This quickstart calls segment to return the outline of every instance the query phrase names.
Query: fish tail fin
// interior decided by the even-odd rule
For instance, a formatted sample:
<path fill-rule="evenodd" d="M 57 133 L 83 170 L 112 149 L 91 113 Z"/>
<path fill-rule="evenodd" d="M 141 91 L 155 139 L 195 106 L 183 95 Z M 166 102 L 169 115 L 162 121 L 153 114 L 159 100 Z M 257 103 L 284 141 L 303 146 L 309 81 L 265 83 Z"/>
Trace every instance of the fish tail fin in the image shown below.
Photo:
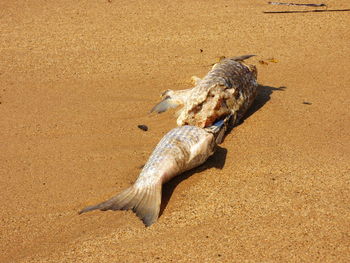
<path fill-rule="evenodd" d="M 161 183 L 151 185 L 140 188 L 133 186 L 130 187 L 113 197 L 108 200 L 93 206 L 89 206 L 80 211 L 79 214 L 80 214 L 98 209 L 102 211 L 111 210 L 133 210 L 136 214 L 143 222 L 147 226 L 151 225 L 157 221 L 159 215 L 161 200 Z"/>
<path fill-rule="evenodd" d="M 250 58 L 254 56 L 257 56 L 252 54 L 251 54 L 249 55 L 244 55 L 231 58 L 229 59 L 233 60 L 238 61 L 243 61 Z"/>

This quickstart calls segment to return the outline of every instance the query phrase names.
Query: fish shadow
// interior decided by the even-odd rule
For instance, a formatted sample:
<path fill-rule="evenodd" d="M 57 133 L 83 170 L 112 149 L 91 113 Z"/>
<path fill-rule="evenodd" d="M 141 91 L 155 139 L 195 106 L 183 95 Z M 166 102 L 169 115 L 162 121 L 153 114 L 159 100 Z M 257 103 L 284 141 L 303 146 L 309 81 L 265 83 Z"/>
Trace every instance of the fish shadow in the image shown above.
<path fill-rule="evenodd" d="M 238 126 L 244 123 L 244 121 L 264 106 L 271 98 L 271 94 L 275 91 L 283 91 L 287 88 L 285 86 L 277 87 L 279 88 L 268 86 L 262 85 L 258 85 L 257 95 L 251 107 L 249 108 L 244 116 L 237 124 L 233 125 L 229 125 L 227 132 L 226 131 L 225 137 L 231 132 L 233 128 Z"/>
<path fill-rule="evenodd" d="M 210 157 L 209 157 L 207 161 L 201 165 L 186 172 L 180 175 L 175 177 L 171 180 L 163 185 L 162 192 L 162 199 L 159 216 L 161 216 L 167 205 L 174 191 L 178 184 L 192 176 L 193 174 L 202 172 L 203 171 L 211 168 L 222 169 L 224 169 L 223 168 L 225 164 L 227 152 L 227 149 L 223 148 L 224 147 L 217 146 L 217 148 L 214 154 Z"/>
<path fill-rule="evenodd" d="M 183 181 L 187 179 L 193 175 L 193 174 L 198 173 L 211 168 L 223 169 L 226 159 L 227 153 L 227 149 L 217 146 L 215 153 L 202 165 L 173 178 L 173 179 L 163 185 L 162 192 L 162 199 L 159 216 L 161 216 L 166 208 L 173 193 L 176 187 Z M 253 104 L 239 123 L 235 125 L 229 125 L 228 129 L 225 135 L 225 137 L 231 132 L 233 128 L 242 124 L 247 119 L 265 105 L 271 98 L 271 94 L 275 91 L 283 91 L 287 88 L 283 86 L 277 88 L 269 86 L 259 85 L 258 88 L 258 94 Z"/>
<path fill-rule="evenodd" d="M 279 88 L 269 86 L 259 85 L 258 88 L 257 92 L 257 96 L 254 101 L 253 105 L 249 108 L 244 117 L 243 120 L 247 119 L 253 114 L 265 105 L 271 98 L 271 94 L 275 91 L 283 91 L 287 88 L 285 86 L 277 87 Z"/>

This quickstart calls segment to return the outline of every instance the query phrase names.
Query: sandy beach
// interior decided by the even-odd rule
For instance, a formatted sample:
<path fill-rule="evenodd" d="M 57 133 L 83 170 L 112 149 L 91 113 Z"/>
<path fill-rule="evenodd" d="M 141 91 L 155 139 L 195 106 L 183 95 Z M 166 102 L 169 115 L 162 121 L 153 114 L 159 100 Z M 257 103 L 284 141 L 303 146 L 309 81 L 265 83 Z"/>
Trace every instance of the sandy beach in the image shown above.
<path fill-rule="evenodd" d="M 350 8 L 347 0 L 325 0 L 328 12 L 306 12 L 313 9 L 327 10 L 323 8 L 268 5 L 266 1 L 196 1 L 118 0 L 77 1 L 29 0 L 25 1 L 1 1 L 0 6 L 0 202 L 0 262 L 32 263 L 43 262 L 296 262 L 349 262 L 350 246 L 350 12 L 339 10 Z M 248 62 L 258 67 L 259 96 L 244 121 L 227 135 L 217 152 L 205 164 L 178 177 L 164 186 L 161 216 L 157 223 L 148 228 L 130 211 L 103 212 L 99 211 L 78 215 L 80 208 L 106 200 L 132 184 L 157 143 L 165 133 L 176 125 L 174 111 L 161 114 L 149 114 L 149 110 L 158 102 L 161 92 L 168 89 L 183 89 L 191 87 L 190 76 L 204 76 L 219 58 L 256 53 Z M 263 13 L 286 10 L 306 11 L 295 13 Z M 137 128 L 141 124 L 149 126 L 147 133 Z"/>

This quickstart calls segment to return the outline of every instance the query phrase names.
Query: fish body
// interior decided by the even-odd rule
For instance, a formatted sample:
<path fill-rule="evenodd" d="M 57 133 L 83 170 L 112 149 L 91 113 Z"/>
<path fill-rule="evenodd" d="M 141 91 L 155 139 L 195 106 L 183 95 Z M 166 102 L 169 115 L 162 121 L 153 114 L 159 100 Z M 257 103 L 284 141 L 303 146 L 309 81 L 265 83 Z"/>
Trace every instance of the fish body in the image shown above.
<path fill-rule="evenodd" d="M 140 186 L 147 185 L 150 180 L 152 182 L 161 179 L 162 183 L 164 183 L 168 181 L 178 174 L 202 164 L 209 156 L 213 154 L 215 143 L 214 135 L 203 129 L 193 126 L 185 126 L 172 129 L 169 133 L 164 136 L 158 144 L 140 174 L 135 184 Z"/>
<path fill-rule="evenodd" d="M 174 108 L 182 104 L 182 108 L 178 113 L 177 123 L 179 126 L 188 125 L 192 125 L 204 128 L 211 126 L 214 122 L 231 114 L 234 124 L 239 121 L 255 99 L 258 85 L 257 80 L 257 71 L 255 66 L 246 64 L 242 61 L 249 58 L 254 55 L 248 55 L 244 56 L 224 59 L 214 65 L 207 75 L 202 79 L 196 77 L 192 77 L 196 86 L 190 89 L 177 91 L 169 90 L 163 93 L 163 100 L 151 110 L 158 113 L 166 111 L 169 108 Z"/>
<path fill-rule="evenodd" d="M 97 205 L 87 207 L 78 213 L 82 213 L 98 209 L 103 210 L 127 210 L 132 209 L 143 221 L 146 226 L 149 226 L 156 222 L 159 215 L 161 200 L 162 185 L 177 175 L 200 165 L 206 161 L 214 152 L 216 144 L 216 140 L 224 131 L 226 122 L 222 121 L 206 129 L 204 129 L 194 126 L 184 126 L 175 128 L 170 131 L 163 137 L 154 150 L 139 176 L 133 185 L 110 199 Z"/>

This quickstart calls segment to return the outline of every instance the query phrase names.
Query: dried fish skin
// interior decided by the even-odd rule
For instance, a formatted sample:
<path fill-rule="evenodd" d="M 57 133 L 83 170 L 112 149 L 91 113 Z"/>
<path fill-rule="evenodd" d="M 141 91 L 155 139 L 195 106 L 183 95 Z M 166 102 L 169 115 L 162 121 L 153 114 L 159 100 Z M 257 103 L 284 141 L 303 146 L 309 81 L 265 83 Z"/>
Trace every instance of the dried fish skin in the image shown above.
<path fill-rule="evenodd" d="M 175 90 L 169 90 L 163 93 L 162 101 L 155 106 L 152 111 L 160 113 L 165 111 L 170 108 L 182 107 L 177 113 L 177 122 L 178 126 L 189 125 L 197 126 L 202 128 L 211 126 L 216 121 L 224 118 L 229 115 L 232 115 L 233 123 L 237 123 L 243 116 L 254 100 L 257 94 L 257 68 L 253 65 L 244 64 L 244 60 L 254 55 L 247 55 L 243 56 L 230 58 L 223 58 L 220 62 L 216 63 L 204 78 L 192 77 L 192 81 L 196 86 L 190 89 L 174 91 Z"/>

